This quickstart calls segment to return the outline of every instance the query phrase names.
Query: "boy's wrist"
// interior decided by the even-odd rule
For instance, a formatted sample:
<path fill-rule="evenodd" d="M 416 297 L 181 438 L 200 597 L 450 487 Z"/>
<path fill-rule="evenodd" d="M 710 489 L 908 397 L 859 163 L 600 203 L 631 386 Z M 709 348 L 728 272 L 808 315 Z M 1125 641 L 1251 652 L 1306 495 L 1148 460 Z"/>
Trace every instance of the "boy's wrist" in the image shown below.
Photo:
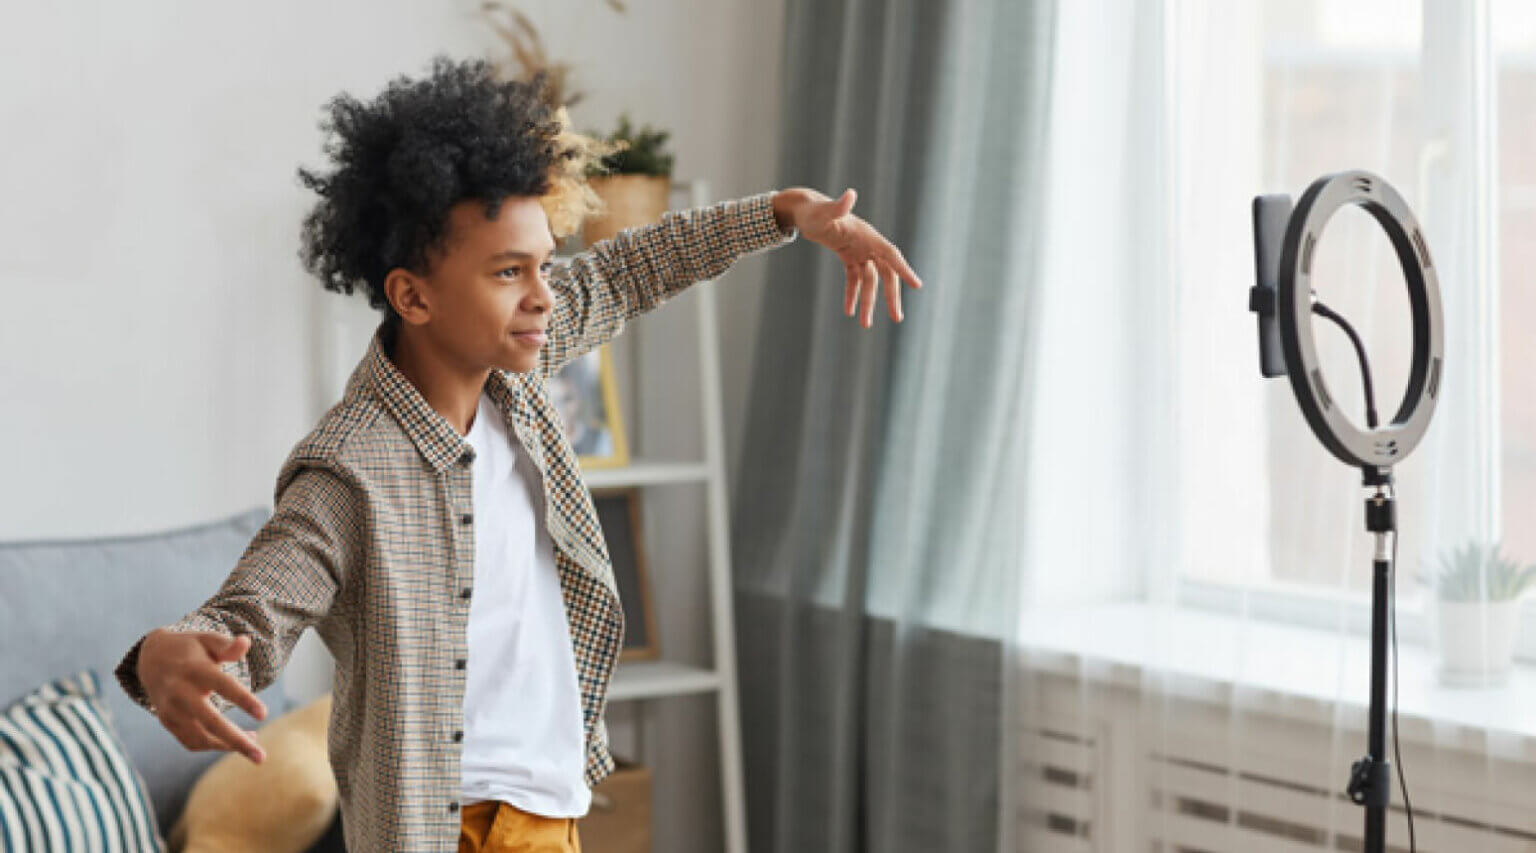
<path fill-rule="evenodd" d="M 808 204 L 819 201 L 830 201 L 827 197 L 815 190 L 803 187 L 794 187 L 775 192 L 772 199 L 774 215 L 778 225 L 783 231 L 799 227 L 798 220 L 800 210 Z"/>

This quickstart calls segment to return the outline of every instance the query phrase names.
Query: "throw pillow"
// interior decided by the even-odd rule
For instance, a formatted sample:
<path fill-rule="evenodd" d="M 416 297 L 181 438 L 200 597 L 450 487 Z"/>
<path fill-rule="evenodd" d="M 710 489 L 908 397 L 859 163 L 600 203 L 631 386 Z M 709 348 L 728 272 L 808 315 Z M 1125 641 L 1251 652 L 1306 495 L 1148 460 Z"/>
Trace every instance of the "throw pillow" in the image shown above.
<path fill-rule="evenodd" d="M 186 853 L 305 853 L 326 833 L 336 815 L 338 792 L 327 754 L 327 731 L 332 702 L 330 692 L 308 704 L 276 718 L 256 731 L 266 757 L 259 765 L 238 753 L 228 753 L 212 764 L 194 784 L 183 811 L 170 831 L 171 848 Z"/>
<path fill-rule="evenodd" d="M 100 694 L 100 677 L 93 668 L 42 685 L 6 708 L 0 718 L 0 842 L 0 849 L 73 853 L 89 851 L 166 851 L 141 775 L 131 764 Z"/>

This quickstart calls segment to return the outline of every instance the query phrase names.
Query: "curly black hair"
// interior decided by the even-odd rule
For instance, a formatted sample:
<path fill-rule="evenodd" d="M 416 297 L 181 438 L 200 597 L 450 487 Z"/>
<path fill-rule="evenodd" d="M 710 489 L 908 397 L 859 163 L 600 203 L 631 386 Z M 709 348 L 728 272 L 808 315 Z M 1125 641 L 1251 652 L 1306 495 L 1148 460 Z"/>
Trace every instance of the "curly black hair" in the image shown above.
<path fill-rule="evenodd" d="M 539 196 L 557 238 L 569 233 L 602 205 L 583 179 L 587 166 L 605 153 L 602 142 L 571 132 L 565 109 L 551 102 L 547 73 L 523 81 L 498 79 L 497 68 L 485 60 L 454 61 L 440 54 L 431 60 L 429 75 L 417 80 L 397 77 L 369 104 L 342 92 L 327 103 L 321 129 L 332 135 L 324 146 L 336 169 L 323 175 L 301 167 L 297 176 L 321 197 L 303 222 L 300 256 L 306 268 L 319 277 L 327 290 L 349 294 L 364 288 L 373 307 L 382 310 L 388 323 L 400 322 L 383 289 L 388 272 L 398 267 L 426 275 L 431 255 L 445 248 L 449 208 L 466 199 L 483 201 L 488 218 L 495 218 L 505 197 Z"/>

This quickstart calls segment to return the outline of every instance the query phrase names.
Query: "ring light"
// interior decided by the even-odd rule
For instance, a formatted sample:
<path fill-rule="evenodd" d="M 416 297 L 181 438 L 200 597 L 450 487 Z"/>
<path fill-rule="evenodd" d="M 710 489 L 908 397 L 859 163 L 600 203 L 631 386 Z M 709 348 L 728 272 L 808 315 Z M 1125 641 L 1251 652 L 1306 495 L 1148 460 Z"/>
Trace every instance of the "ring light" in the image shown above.
<path fill-rule="evenodd" d="M 1280 259 L 1276 311 L 1290 382 L 1305 418 L 1323 445 L 1346 464 L 1367 468 L 1392 467 L 1421 441 L 1436 405 L 1443 357 L 1443 325 L 1437 276 L 1418 222 L 1400 195 L 1387 182 L 1368 172 L 1355 170 L 1320 177 L 1303 193 L 1288 223 Z M 1413 348 L 1409 378 L 1401 404 L 1389 424 L 1363 431 L 1345 414 L 1324 381 L 1312 327 L 1313 300 L 1312 263 L 1321 231 L 1336 211 L 1348 203 L 1363 207 L 1387 234 L 1404 273 L 1412 312 Z"/>

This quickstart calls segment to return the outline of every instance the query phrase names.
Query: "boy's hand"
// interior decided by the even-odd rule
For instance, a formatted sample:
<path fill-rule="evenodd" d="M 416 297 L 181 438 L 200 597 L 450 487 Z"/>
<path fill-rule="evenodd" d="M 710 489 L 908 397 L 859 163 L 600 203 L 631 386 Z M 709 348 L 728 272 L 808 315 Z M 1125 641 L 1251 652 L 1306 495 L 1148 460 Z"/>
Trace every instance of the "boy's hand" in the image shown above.
<path fill-rule="evenodd" d="M 249 650 L 249 636 L 230 637 L 214 632 L 173 632 L 157 629 L 147 636 L 141 647 L 137 666 L 139 678 L 161 724 L 186 748 L 193 751 L 209 750 L 238 751 L 258 765 L 264 760 L 264 752 L 256 740 L 256 733 L 243 731 L 214 707 L 207 698 L 215 692 L 237 704 L 257 719 L 265 719 L 265 709 L 262 703 L 236 679 L 220 668 L 221 663 L 238 660 Z"/>
<path fill-rule="evenodd" d="M 826 246 L 837 253 L 845 268 L 846 284 L 843 309 L 846 316 L 853 316 L 855 305 L 861 301 L 862 325 L 867 328 L 872 326 L 875 301 L 882 279 L 890 315 L 895 322 L 902 322 L 900 279 L 906 279 L 913 288 L 921 288 L 922 282 L 908 264 L 901 251 L 863 219 L 851 213 L 857 194 L 851 187 L 835 200 L 804 187 L 780 191 L 774 199 L 776 218 L 793 225 L 808 239 Z"/>

